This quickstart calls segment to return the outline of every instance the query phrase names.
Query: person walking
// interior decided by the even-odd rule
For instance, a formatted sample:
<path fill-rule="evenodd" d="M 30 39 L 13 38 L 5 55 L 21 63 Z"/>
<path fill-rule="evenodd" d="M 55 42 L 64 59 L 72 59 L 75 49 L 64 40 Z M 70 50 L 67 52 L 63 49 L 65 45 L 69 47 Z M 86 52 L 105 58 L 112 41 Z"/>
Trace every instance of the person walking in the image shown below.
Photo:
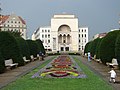
<path fill-rule="evenodd" d="M 89 51 L 88 54 L 88 61 L 91 61 L 91 55 Z"/>
<path fill-rule="evenodd" d="M 107 73 L 110 73 L 110 78 L 109 82 L 111 83 L 111 82 L 115 83 L 116 72 L 115 71 L 112 67 L 111 70 Z"/>

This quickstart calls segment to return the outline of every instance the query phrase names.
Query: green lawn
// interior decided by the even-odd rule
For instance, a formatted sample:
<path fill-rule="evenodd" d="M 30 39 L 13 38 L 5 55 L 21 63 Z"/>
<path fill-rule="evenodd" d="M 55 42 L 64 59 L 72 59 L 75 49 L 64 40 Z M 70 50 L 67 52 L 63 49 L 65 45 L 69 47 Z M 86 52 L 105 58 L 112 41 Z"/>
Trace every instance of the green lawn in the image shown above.
<path fill-rule="evenodd" d="M 40 68 L 44 67 L 47 63 L 51 61 L 51 60 L 48 61 L 44 63 L 39 67 L 28 74 L 18 79 L 14 82 L 10 84 L 6 87 L 1 90 L 113 90 L 113 88 L 109 85 L 102 79 L 91 71 L 90 71 L 88 67 L 81 63 L 81 61 L 74 57 L 74 59 L 78 64 L 87 76 L 87 78 L 77 79 L 78 78 L 74 79 L 68 79 L 70 78 L 61 79 L 56 79 L 48 78 L 50 79 L 42 78 L 31 78 L 32 75 L 37 72 Z"/>

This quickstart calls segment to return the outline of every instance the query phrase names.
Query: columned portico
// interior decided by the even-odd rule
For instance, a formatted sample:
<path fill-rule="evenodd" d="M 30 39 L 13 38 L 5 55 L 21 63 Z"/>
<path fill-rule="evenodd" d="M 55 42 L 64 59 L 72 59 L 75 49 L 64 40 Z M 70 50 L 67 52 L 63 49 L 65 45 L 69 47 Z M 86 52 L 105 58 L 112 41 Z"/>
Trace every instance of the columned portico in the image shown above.
<path fill-rule="evenodd" d="M 78 51 L 78 19 L 73 15 L 68 15 L 64 14 L 66 15 L 54 15 L 54 16 L 51 20 L 51 27 L 52 37 L 55 37 L 56 39 L 56 49 L 54 48 L 55 51 Z"/>
<path fill-rule="evenodd" d="M 70 38 L 72 36 L 70 35 L 71 31 L 69 26 L 67 25 L 61 25 L 58 30 L 58 45 L 59 51 L 70 51 L 71 43 L 70 39 L 71 40 Z"/>

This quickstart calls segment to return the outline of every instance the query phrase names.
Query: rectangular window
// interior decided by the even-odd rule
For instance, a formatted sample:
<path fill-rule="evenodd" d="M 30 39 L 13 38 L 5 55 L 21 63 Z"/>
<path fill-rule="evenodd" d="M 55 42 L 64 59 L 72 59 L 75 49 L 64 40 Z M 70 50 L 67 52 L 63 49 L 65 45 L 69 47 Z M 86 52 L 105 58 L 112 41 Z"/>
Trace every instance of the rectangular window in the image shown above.
<path fill-rule="evenodd" d="M 42 38 L 44 38 L 44 35 L 42 35 Z"/>
<path fill-rule="evenodd" d="M 50 40 L 48 40 L 48 43 L 50 43 Z"/>
<path fill-rule="evenodd" d="M 50 38 L 50 34 L 48 34 L 48 38 Z"/>

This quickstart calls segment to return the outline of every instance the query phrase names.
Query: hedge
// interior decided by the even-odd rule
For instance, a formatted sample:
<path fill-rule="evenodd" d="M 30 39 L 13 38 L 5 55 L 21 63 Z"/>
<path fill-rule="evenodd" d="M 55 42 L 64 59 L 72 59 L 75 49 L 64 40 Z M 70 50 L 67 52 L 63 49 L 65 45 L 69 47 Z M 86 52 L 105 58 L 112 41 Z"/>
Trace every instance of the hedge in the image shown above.
<path fill-rule="evenodd" d="M 117 59 L 119 66 L 120 68 L 120 32 L 116 40 L 115 47 L 115 55 Z"/>
<path fill-rule="evenodd" d="M 88 42 L 85 46 L 84 53 L 84 54 L 90 52 L 91 50 L 91 46 L 93 41 Z"/>
<path fill-rule="evenodd" d="M 45 53 L 45 51 L 42 41 L 39 39 L 37 39 L 36 42 L 38 46 L 39 52 L 41 51 L 45 56 L 46 51 Z"/>
<path fill-rule="evenodd" d="M 28 44 L 26 41 L 25 39 L 24 41 L 24 39 L 20 37 L 16 37 L 16 39 L 18 43 L 22 56 L 23 58 L 24 56 L 28 59 L 30 59 L 30 52 Z"/>
<path fill-rule="evenodd" d="M 5 71 L 5 67 L 4 58 L 3 59 L 2 55 L 0 51 L 0 73 L 3 73 Z"/>
<path fill-rule="evenodd" d="M 100 59 L 100 45 L 103 38 L 99 38 L 98 41 L 97 45 L 96 46 L 96 52 L 95 50 L 96 59 Z"/>
<path fill-rule="evenodd" d="M 18 63 L 20 65 L 24 65 L 24 62 L 22 58 L 22 55 L 19 48 L 18 44 L 16 40 L 10 33 L 6 32 L 0 32 L 0 50 L 2 54 L 4 59 L 6 60 L 7 59 L 11 59 L 9 58 L 13 59 L 14 64 L 15 63 Z"/>
<path fill-rule="evenodd" d="M 32 54 L 35 58 L 37 55 L 38 53 L 39 55 L 39 50 L 38 46 L 36 42 L 31 40 L 26 40 L 29 47 L 30 53 L 31 56 Z"/>
<path fill-rule="evenodd" d="M 105 64 L 107 62 L 111 62 L 113 57 L 114 59 L 115 57 L 115 44 L 117 36 L 119 33 L 119 32 L 117 29 L 116 31 L 112 31 L 107 34 L 103 39 L 101 42 L 100 47 L 100 57 L 101 61 Z"/>
<path fill-rule="evenodd" d="M 98 41 L 99 43 L 100 38 L 96 38 L 98 39 L 94 39 L 91 44 L 91 50 L 90 48 L 91 56 L 94 57 L 97 47 Z"/>

